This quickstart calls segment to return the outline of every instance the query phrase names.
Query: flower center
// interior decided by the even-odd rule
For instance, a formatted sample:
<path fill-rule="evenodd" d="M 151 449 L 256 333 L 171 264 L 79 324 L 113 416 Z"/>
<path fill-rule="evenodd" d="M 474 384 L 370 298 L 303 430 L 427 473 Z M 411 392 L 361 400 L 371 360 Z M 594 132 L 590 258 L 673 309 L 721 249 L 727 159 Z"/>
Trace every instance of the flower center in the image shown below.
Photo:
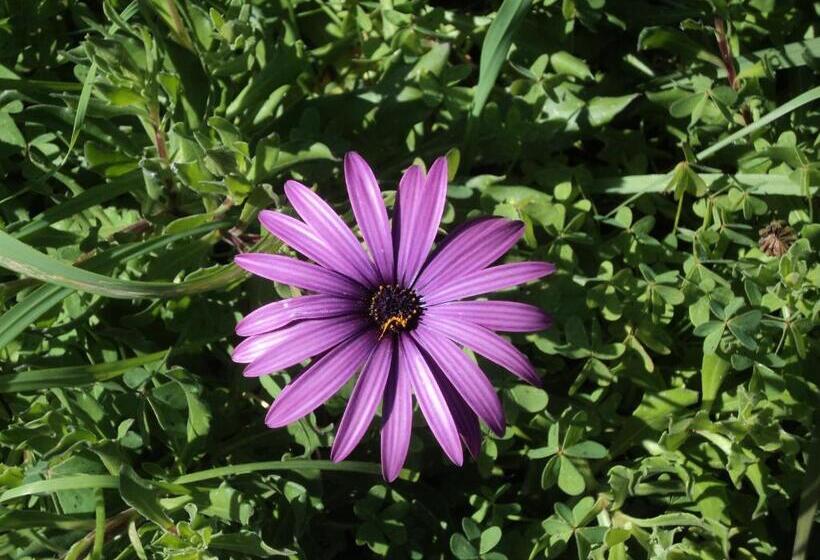
<path fill-rule="evenodd" d="M 370 298 L 369 315 L 380 331 L 379 339 L 389 333 L 397 333 L 414 328 L 423 310 L 420 299 L 414 291 L 395 284 L 380 285 Z"/>

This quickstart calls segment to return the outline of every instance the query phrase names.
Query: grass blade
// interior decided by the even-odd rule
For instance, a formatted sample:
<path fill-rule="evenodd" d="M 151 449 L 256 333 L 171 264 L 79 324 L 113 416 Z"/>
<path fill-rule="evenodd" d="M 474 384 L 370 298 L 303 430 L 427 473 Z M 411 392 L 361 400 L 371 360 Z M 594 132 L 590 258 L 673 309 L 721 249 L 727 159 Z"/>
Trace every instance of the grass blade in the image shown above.
<path fill-rule="evenodd" d="M 6 231 L 13 234 L 17 239 L 23 239 L 46 228 L 51 225 L 69 217 L 73 216 L 82 211 L 113 199 L 123 194 L 144 187 L 143 180 L 141 174 L 130 174 L 108 183 L 104 183 L 89 189 L 58 205 L 49 208 L 32 219 L 25 222 L 19 222 L 9 226 Z"/>
<path fill-rule="evenodd" d="M 695 157 L 699 160 L 704 160 L 730 144 L 758 130 L 779 118 L 786 115 L 799 108 L 820 99 L 820 85 L 796 97 L 747 126 L 726 137 L 709 147 L 697 153 Z"/>
<path fill-rule="evenodd" d="M 118 279 L 75 267 L 44 254 L 4 232 L 0 231 L 0 266 L 16 272 L 45 282 L 107 297 L 123 299 L 144 298 L 172 298 L 184 295 L 203 292 L 224 287 L 244 277 L 245 273 L 235 265 L 227 265 L 209 274 L 201 275 L 194 279 L 178 283 L 164 282 L 143 282 Z M 229 224 L 223 222 L 208 224 L 209 229 L 215 229 Z"/>
<path fill-rule="evenodd" d="M 89 68 L 79 97 L 77 110 L 74 121 L 71 138 L 66 153 L 58 166 L 58 169 L 62 167 L 70 156 L 73 150 L 80 133 L 85 117 L 96 77 L 97 69 L 97 63 L 93 61 Z"/>
<path fill-rule="evenodd" d="M 529 9 L 531 0 L 505 0 L 489 27 L 483 43 L 481 52 L 478 83 L 474 94 L 471 112 L 473 117 L 479 116 L 487 100 L 509 51 L 514 34 Z"/>
<path fill-rule="evenodd" d="M 784 175 L 766 174 L 739 174 L 733 175 L 717 173 L 702 173 L 697 175 L 710 185 L 724 181 L 728 184 L 734 184 L 751 194 L 759 195 L 802 196 L 801 187 Z M 599 193 L 625 195 L 662 192 L 667 188 L 670 178 L 668 174 L 650 174 L 596 179 L 589 187 L 585 187 L 585 193 Z"/>
<path fill-rule="evenodd" d="M 0 393 L 16 393 L 56 388 L 75 387 L 92 383 L 109 380 L 121 375 L 130 369 L 165 359 L 170 349 L 123 360 L 98 364 L 62 367 L 28 371 L 24 372 L 0 375 Z"/>
<path fill-rule="evenodd" d="M 28 327 L 54 306 L 74 292 L 73 288 L 50 284 L 38 288 L 31 293 L 0 317 L 0 348 L 4 347 Z M 113 248 L 89 260 L 86 264 L 87 269 L 98 271 L 107 271 L 127 260 L 147 254 L 180 239 L 207 233 L 228 224 L 221 222 L 213 222 L 180 233 L 159 237 L 142 242 Z"/>
<path fill-rule="evenodd" d="M 820 496 L 820 443 L 815 436 L 812 446 L 805 475 L 805 483 L 800 498 L 799 515 L 796 526 L 794 543 L 792 555 L 792 560 L 806 560 L 810 543 L 810 539 Z M 817 426 L 820 413 L 815 412 L 815 426 Z"/>
<path fill-rule="evenodd" d="M 172 481 L 176 484 L 189 484 L 218 478 L 248 474 L 263 471 L 315 470 L 330 471 L 352 472 L 377 475 L 381 473 L 380 466 L 374 463 L 351 461 L 337 463 L 327 460 L 289 460 L 285 461 L 273 461 L 249 463 L 214 468 L 187 474 Z"/>
<path fill-rule="evenodd" d="M 81 514 L 61 514 L 31 510 L 9 510 L 0 513 L 0 531 L 7 531 L 31 528 L 56 528 L 69 531 L 80 530 L 87 530 L 95 527 L 94 519 L 86 517 Z"/>
<path fill-rule="evenodd" d="M 18 486 L 5 491 L 0 497 L 0 504 L 17 498 L 40 494 L 49 494 L 60 491 L 69 490 L 94 489 L 95 488 L 114 489 L 118 488 L 118 478 L 110 475 L 74 475 L 63 477 L 36 481 Z"/>
<path fill-rule="evenodd" d="M 52 308 L 73 293 L 73 289 L 51 285 L 45 285 L 39 287 L 29 294 L 20 302 L 0 316 L 0 348 L 4 348 L 29 326 Z"/>

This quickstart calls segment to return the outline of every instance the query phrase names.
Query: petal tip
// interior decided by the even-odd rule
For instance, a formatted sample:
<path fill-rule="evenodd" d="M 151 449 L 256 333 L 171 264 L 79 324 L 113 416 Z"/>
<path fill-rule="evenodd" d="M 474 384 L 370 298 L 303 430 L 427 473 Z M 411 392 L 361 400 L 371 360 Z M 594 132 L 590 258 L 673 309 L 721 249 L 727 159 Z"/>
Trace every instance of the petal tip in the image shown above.
<path fill-rule="evenodd" d="M 442 174 L 446 182 L 448 176 L 448 161 L 446 156 L 439 156 L 434 162 L 431 166 L 429 174 L 430 176 L 434 176 L 438 173 Z"/>
<path fill-rule="evenodd" d="M 243 376 L 246 377 L 253 378 L 260 377 L 268 373 L 258 367 L 253 367 L 257 364 L 253 363 L 249 363 L 243 372 Z"/>
<path fill-rule="evenodd" d="M 386 465 L 382 462 L 382 477 L 386 482 L 391 483 L 397 479 L 399 475 L 401 470 L 401 466 L 395 465 Z"/>
<path fill-rule="evenodd" d="M 543 388 L 543 382 L 537 375 L 533 374 L 533 376 L 529 377 L 528 377 L 527 381 L 532 385 L 538 388 Z"/>
<path fill-rule="evenodd" d="M 464 460 L 462 450 L 460 442 L 459 441 L 458 454 L 454 456 L 448 453 L 448 458 L 452 461 L 455 466 L 462 467 Z"/>
<path fill-rule="evenodd" d="M 487 425 L 495 435 L 499 437 L 503 437 L 506 431 L 505 421 L 502 417 L 500 420 L 496 419 L 490 424 Z"/>
<path fill-rule="evenodd" d="M 233 260 L 236 265 L 243 269 L 248 270 L 247 266 L 252 262 L 253 258 L 253 253 L 240 253 L 235 255 Z"/>
<path fill-rule="evenodd" d="M 265 421 L 265 425 L 269 428 L 274 429 L 282 427 L 288 424 L 286 422 L 282 422 L 282 420 L 277 413 L 276 401 L 270 407 L 266 415 Z"/>
<path fill-rule="evenodd" d="M 306 191 L 310 192 L 310 189 L 306 186 L 299 182 L 291 179 L 286 181 L 284 187 L 285 194 L 287 198 L 293 202 L 292 199 L 298 196 Z"/>
<path fill-rule="evenodd" d="M 331 450 L 330 459 L 332 463 L 339 463 L 345 460 L 349 454 L 349 452 L 344 452 L 338 448 L 334 445 Z"/>

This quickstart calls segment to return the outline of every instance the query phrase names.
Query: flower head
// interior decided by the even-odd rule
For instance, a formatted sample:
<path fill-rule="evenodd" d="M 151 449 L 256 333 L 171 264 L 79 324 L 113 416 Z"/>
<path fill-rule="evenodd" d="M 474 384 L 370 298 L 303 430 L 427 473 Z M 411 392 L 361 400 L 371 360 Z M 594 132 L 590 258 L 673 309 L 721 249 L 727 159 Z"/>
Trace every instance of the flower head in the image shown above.
<path fill-rule="evenodd" d="M 535 385 L 540 381 L 523 353 L 493 331 L 528 332 L 548 328 L 551 319 L 535 306 L 507 301 L 468 300 L 474 297 L 540 278 L 555 271 L 551 262 L 522 262 L 492 265 L 522 237 L 523 224 L 500 218 L 476 219 L 448 235 L 431 252 L 446 201 L 447 159 L 439 157 L 426 175 L 420 166 L 409 167 L 400 181 L 392 226 L 377 182 L 369 166 L 357 153 L 348 153 L 343 164 L 351 206 L 368 251 L 326 202 L 300 182 L 287 181 L 285 194 L 301 220 L 277 212 L 263 211 L 259 221 L 274 235 L 313 262 L 263 253 L 237 255 L 236 264 L 255 274 L 311 293 L 272 303 L 253 311 L 236 326 L 236 333 L 247 338 L 236 347 L 232 360 L 246 364 L 245 376 L 263 376 L 313 358 L 312 364 L 281 392 L 267 413 L 266 424 L 272 428 L 284 426 L 313 411 L 359 374 L 333 443 L 331 459 L 341 462 L 363 437 L 381 402 L 382 408 L 381 444 L 383 477 L 394 480 L 405 461 L 410 440 L 413 395 L 436 440 L 450 459 L 459 466 L 463 462 L 462 442 L 474 456 L 480 444 L 479 418 L 499 435 L 505 430 L 501 401 L 479 366 L 461 350 L 464 346 Z"/>

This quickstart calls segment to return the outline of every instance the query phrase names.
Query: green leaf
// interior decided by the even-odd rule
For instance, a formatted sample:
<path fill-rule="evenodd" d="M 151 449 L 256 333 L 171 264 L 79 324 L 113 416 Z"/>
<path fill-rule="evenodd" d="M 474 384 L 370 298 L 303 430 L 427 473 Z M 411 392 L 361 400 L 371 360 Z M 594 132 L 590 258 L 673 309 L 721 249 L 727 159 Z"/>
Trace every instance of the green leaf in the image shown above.
<path fill-rule="evenodd" d="M 592 78 L 592 74 L 587 64 L 581 59 L 565 51 L 560 51 L 550 55 L 550 64 L 557 73 L 576 77 L 582 80 Z M 601 112 L 600 106 L 597 111 Z M 598 102 L 602 104 L 607 102 Z M 592 115 L 589 120 L 592 121 Z M 592 113 L 592 108 L 589 112 Z"/>
<path fill-rule="evenodd" d="M 713 333 L 717 331 L 722 331 L 724 324 L 722 321 L 706 321 L 708 322 L 702 323 L 695 328 L 693 332 L 696 336 L 703 337 L 708 336 Z"/>
<path fill-rule="evenodd" d="M 478 552 L 468 540 L 461 533 L 454 533 L 450 538 L 450 549 L 456 558 L 463 560 L 478 558 Z"/>
<path fill-rule="evenodd" d="M 702 410 L 710 410 L 717 396 L 725 376 L 729 369 L 730 363 L 715 354 L 704 354 L 702 359 L 701 372 L 702 400 Z"/>
<path fill-rule="evenodd" d="M 720 58 L 692 39 L 685 33 L 672 29 L 660 27 L 648 27 L 641 31 L 638 41 L 639 50 L 660 49 L 669 51 L 685 57 L 695 58 L 722 68 L 723 64 Z"/>
<path fill-rule="evenodd" d="M 500 541 L 503 533 L 499 527 L 494 526 L 488 528 L 481 533 L 479 549 L 479 553 L 483 555 L 491 551 Z"/>
<path fill-rule="evenodd" d="M 586 459 L 601 459 L 607 456 L 607 449 L 599 443 L 592 441 L 583 441 L 565 449 L 564 452 L 567 456 Z"/>
<path fill-rule="evenodd" d="M 0 145 L 5 144 L 21 148 L 25 148 L 26 142 L 24 137 L 17 126 L 13 118 L 6 111 L 0 110 Z"/>
<path fill-rule="evenodd" d="M 590 100 L 586 108 L 588 113 L 589 123 L 594 127 L 599 127 L 609 123 L 630 104 L 633 100 L 637 98 L 639 94 L 633 94 L 629 95 L 612 97 L 595 97 Z"/>
<path fill-rule="evenodd" d="M 334 157 L 328 147 L 324 144 L 317 142 L 303 149 L 293 149 L 281 145 L 277 136 L 261 140 L 257 146 L 251 176 L 251 183 L 257 183 L 273 179 L 282 172 L 296 165 L 310 161 L 333 160 Z"/>
<path fill-rule="evenodd" d="M 215 535 L 210 539 L 209 547 L 214 549 L 240 553 L 240 554 L 264 558 L 275 556 L 291 556 L 296 553 L 293 551 L 273 548 L 269 546 L 262 540 L 260 536 L 250 531 L 241 531 L 237 533 L 232 533 Z"/>
<path fill-rule="evenodd" d="M 144 517 L 167 531 L 174 531 L 174 525 L 161 506 L 156 494 L 156 489 L 149 483 L 137 475 L 130 466 L 123 465 L 119 474 L 119 491 L 122 498 L 125 502 L 136 510 Z"/>
<path fill-rule="evenodd" d="M 511 389 L 511 394 L 515 402 L 528 412 L 532 413 L 536 413 L 546 408 L 548 401 L 548 394 L 542 389 L 526 385 L 517 385 Z"/>
<path fill-rule="evenodd" d="M 727 322 L 731 331 L 732 327 L 736 329 L 748 332 L 756 330 L 762 318 L 762 313 L 758 310 L 753 310 L 733 317 Z"/>
<path fill-rule="evenodd" d="M 704 339 L 703 346 L 703 350 L 705 354 L 715 354 L 719 347 L 725 330 L 723 324 L 720 322 L 720 327 L 710 332 Z"/>
<path fill-rule="evenodd" d="M 581 494 L 585 488 L 585 483 L 583 477 L 571 460 L 560 455 L 558 470 L 558 486 L 564 492 L 569 495 L 575 496 Z"/>
<path fill-rule="evenodd" d="M 670 421 L 674 419 L 679 412 L 697 403 L 699 396 L 698 392 L 682 387 L 651 393 L 645 393 L 641 403 L 623 425 L 610 447 L 610 456 L 616 457 L 628 449 L 633 442 L 642 438 L 649 432 L 657 432 L 665 429 Z"/>

